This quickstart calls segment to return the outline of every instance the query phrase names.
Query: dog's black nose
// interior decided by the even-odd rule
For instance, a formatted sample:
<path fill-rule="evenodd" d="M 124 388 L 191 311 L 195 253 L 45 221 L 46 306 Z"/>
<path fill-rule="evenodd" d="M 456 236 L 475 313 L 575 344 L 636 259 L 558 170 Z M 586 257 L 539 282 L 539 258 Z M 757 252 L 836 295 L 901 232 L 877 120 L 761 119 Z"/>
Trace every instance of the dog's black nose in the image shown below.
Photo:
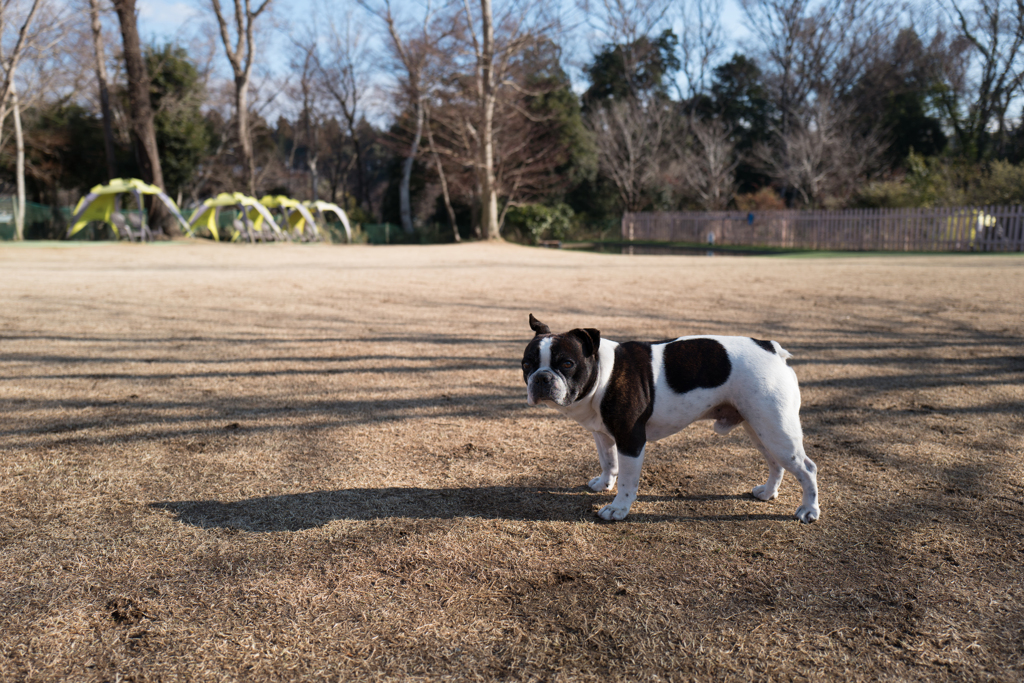
<path fill-rule="evenodd" d="M 552 380 L 552 376 L 548 373 L 538 373 L 533 380 L 537 383 L 546 386 L 550 386 Z"/>

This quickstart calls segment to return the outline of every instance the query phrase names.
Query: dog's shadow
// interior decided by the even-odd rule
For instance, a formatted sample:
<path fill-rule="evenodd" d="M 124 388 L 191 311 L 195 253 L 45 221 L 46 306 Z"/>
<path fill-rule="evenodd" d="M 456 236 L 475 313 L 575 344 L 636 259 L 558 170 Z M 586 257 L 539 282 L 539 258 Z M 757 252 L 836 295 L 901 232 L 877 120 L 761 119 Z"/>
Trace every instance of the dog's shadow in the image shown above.
<path fill-rule="evenodd" d="M 392 518 L 423 519 L 477 518 L 534 521 L 601 521 L 595 514 L 597 509 L 612 500 L 613 495 L 592 493 L 586 487 L 560 488 L 488 486 L 443 489 L 407 487 L 363 488 L 290 494 L 246 499 L 230 502 L 213 500 L 169 501 L 152 503 L 149 507 L 173 512 L 181 523 L 202 528 L 218 528 L 257 532 L 296 531 L 319 527 L 336 520 L 375 520 Z M 633 513 L 626 520 L 641 521 L 677 520 L 714 521 L 789 520 L 791 516 L 780 514 L 763 514 L 755 508 L 758 501 L 747 495 L 672 496 L 640 495 L 639 501 L 686 501 L 749 500 L 752 514 L 689 516 Z"/>

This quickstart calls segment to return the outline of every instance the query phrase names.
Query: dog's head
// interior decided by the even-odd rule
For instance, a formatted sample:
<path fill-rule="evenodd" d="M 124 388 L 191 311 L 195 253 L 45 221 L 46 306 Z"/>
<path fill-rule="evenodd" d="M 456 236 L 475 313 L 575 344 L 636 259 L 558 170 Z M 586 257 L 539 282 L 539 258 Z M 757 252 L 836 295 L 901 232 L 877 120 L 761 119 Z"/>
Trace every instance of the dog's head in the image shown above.
<path fill-rule="evenodd" d="M 540 322 L 531 314 L 529 320 L 535 335 L 525 350 L 522 364 L 524 379 L 527 385 L 527 401 L 529 405 L 546 404 L 552 403 L 563 407 L 568 406 L 589 393 L 597 379 L 598 351 L 600 344 L 600 332 L 595 329 L 575 329 L 563 334 L 553 334 L 548 326 Z"/>

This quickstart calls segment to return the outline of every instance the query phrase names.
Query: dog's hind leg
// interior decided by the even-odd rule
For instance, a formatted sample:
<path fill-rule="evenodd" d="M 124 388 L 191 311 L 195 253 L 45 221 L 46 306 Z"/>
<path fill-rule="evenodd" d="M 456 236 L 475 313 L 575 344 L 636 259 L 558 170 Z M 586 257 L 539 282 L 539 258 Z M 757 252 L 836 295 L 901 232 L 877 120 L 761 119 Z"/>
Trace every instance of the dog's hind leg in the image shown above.
<path fill-rule="evenodd" d="M 770 411 L 774 414 L 746 415 L 752 436 L 762 444 L 776 464 L 793 474 L 802 486 L 803 492 L 802 502 L 796 513 L 797 518 L 802 522 L 809 523 L 817 520 L 820 514 L 816 476 L 817 468 L 814 462 L 806 455 L 803 445 L 802 431 L 799 420 L 798 403 L 787 410 Z M 779 484 L 775 480 L 775 472 L 769 462 L 769 478 L 761 492 L 763 496 L 770 492 L 774 494 Z M 782 473 L 778 471 L 778 481 L 781 481 Z M 774 482 L 775 490 L 770 489 Z"/>
<path fill-rule="evenodd" d="M 602 471 L 600 475 L 590 480 L 588 484 L 589 488 L 596 492 L 608 491 L 615 487 L 618 474 L 618 455 L 616 443 L 610 436 L 599 432 L 593 432 L 597 448 Z"/>
<path fill-rule="evenodd" d="M 751 493 L 756 498 L 763 501 L 767 501 L 776 497 L 784 475 L 784 470 L 767 449 L 748 422 L 744 422 L 743 426 L 757 449 L 763 456 L 769 471 L 768 479 L 765 484 L 754 487 Z"/>

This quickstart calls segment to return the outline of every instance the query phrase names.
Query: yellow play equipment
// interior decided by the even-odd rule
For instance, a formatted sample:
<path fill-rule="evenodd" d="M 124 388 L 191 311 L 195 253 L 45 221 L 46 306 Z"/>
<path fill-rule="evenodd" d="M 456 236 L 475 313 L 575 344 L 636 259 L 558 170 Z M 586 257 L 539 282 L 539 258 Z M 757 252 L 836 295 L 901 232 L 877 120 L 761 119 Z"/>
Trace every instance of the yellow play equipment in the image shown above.
<path fill-rule="evenodd" d="M 272 241 L 287 240 L 291 237 L 281 230 L 267 207 L 254 198 L 239 192 L 226 192 L 207 199 L 194 210 L 191 219 L 191 231 L 205 227 L 212 238 L 219 241 L 221 237 L 218 221 L 220 212 L 225 209 L 235 210 L 239 213 L 228 229 L 229 234 L 222 236 L 230 241 Z"/>
<path fill-rule="evenodd" d="M 342 224 L 345 230 L 348 242 L 351 243 L 352 239 L 352 233 L 350 223 L 346 213 L 341 207 L 334 203 L 320 200 L 315 201 L 307 201 L 302 203 L 311 211 L 314 212 L 318 219 L 317 224 L 330 222 L 326 216 L 330 213 L 334 213 Z"/>
<path fill-rule="evenodd" d="M 323 239 L 318 226 L 313 216 L 302 202 L 283 195 L 265 195 L 259 200 L 262 205 L 272 211 L 276 210 L 280 213 L 288 226 L 291 238 L 303 241 L 319 241 Z"/>
<path fill-rule="evenodd" d="M 67 233 L 68 239 L 83 230 L 90 221 L 97 221 L 108 223 L 119 238 L 125 238 L 131 241 L 148 241 L 154 239 L 154 233 L 148 226 L 143 209 L 143 196 L 152 195 L 159 199 L 182 226 L 186 233 L 191 236 L 192 232 L 191 228 L 180 212 L 175 202 L 157 186 L 148 184 L 141 180 L 133 178 L 115 178 L 106 185 L 98 185 L 92 188 L 89 193 L 78 202 L 72 215 L 71 224 Z M 133 196 L 140 211 L 135 215 L 126 214 L 122 211 L 121 197 L 126 194 Z"/>
<path fill-rule="evenodd" d="M 976 240 L 986 236 L 999 226 L 995 216 L 989 214 L 979 209 L 966 209 L 957 212 L 946 219 L 945 225 L 938 236 L 940 241 L 954 246 L 954 250 L 959 251 L 964 249 L 974 251 L 976 244 Z"/>

